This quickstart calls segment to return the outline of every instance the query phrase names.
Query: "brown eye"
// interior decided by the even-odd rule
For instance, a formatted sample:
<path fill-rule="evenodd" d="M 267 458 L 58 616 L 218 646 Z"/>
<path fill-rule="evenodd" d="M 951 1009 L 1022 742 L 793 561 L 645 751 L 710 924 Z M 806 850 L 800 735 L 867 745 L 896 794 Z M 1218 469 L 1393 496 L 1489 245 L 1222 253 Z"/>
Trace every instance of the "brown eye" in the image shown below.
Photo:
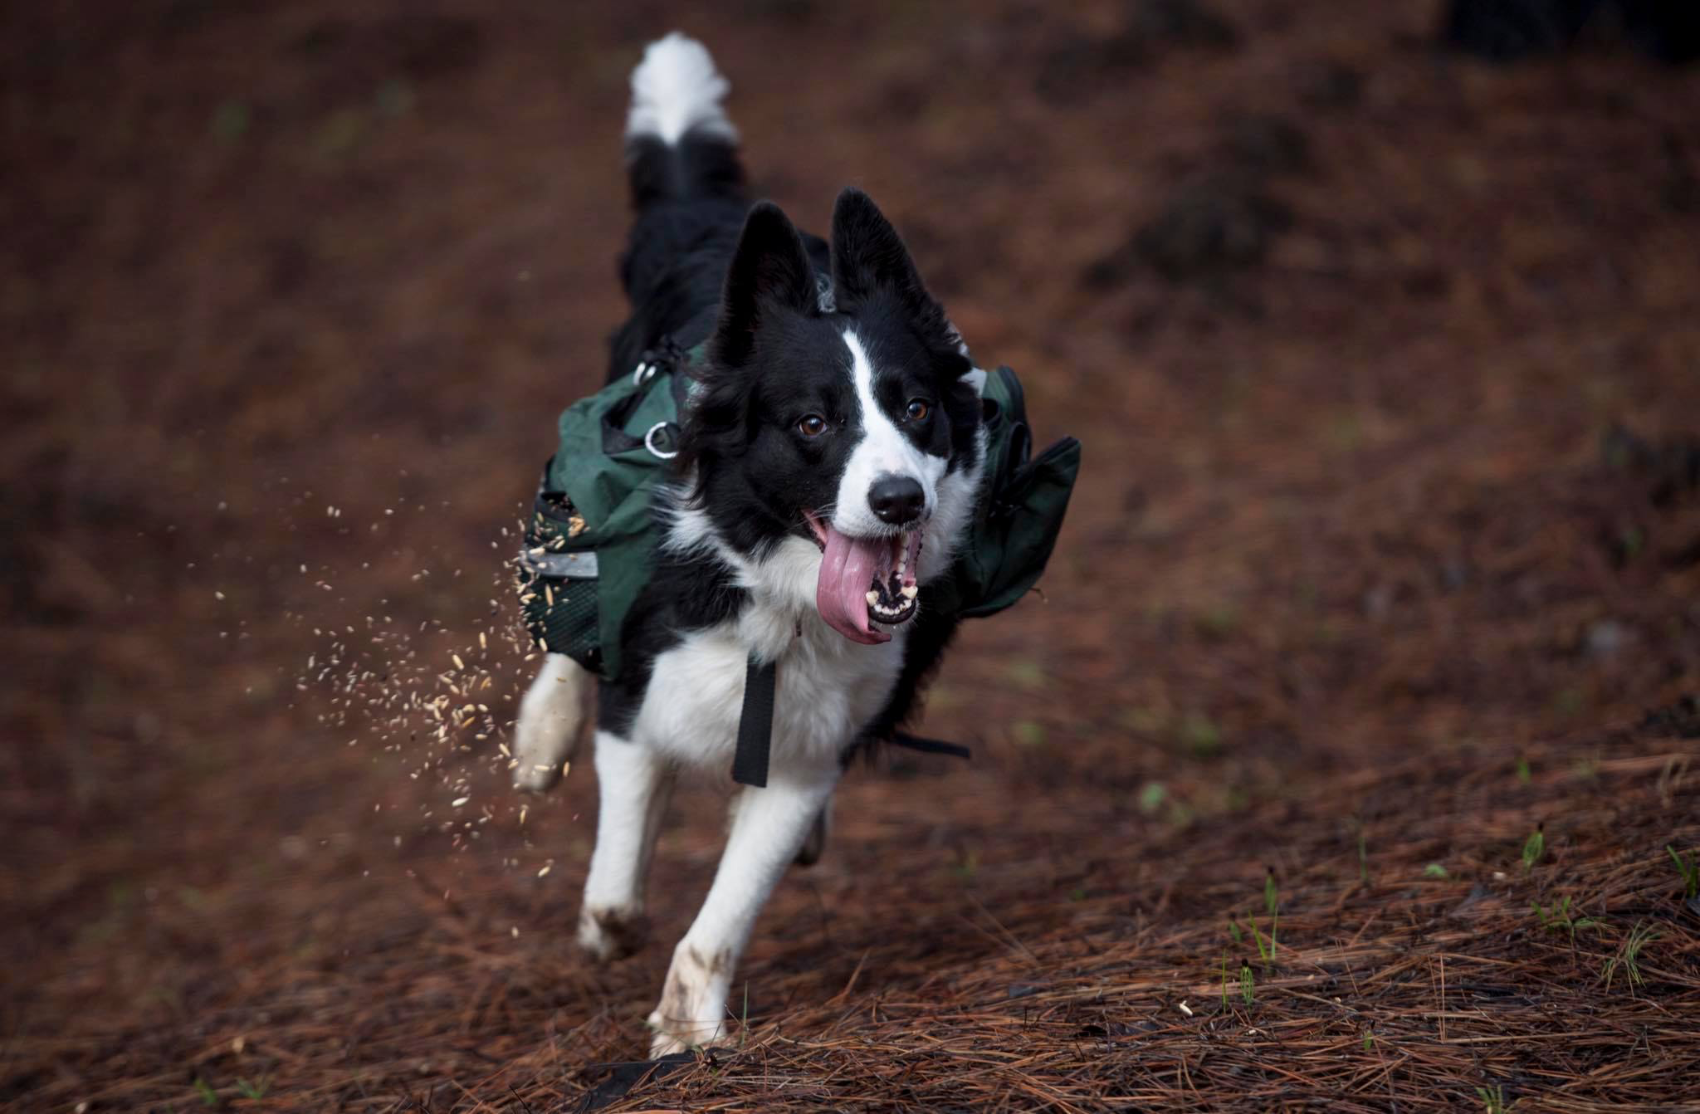
<path fill-rule="evenodd" d="M 926 400 L 919 398 L 909 400 L 907 407 L 907 415 L 909 420 L 915 422 L 923 421 L 930 415 L 930 405 Z"/>
<path fill-rule="evenodd" d="M 797 424 L 798 431 L 806 438 L 812 439 L 821 436 L 826 430 L 827 424 L 824 418 L 816 414 L 810 414 L 799 420 Z"/>

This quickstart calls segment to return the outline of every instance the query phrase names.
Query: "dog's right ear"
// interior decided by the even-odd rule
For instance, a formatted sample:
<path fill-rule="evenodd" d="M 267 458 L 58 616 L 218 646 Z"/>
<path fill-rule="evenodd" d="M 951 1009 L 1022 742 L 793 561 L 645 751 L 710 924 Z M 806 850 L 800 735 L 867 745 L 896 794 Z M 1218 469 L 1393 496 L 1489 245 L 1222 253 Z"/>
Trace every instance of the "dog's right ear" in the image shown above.
<path fill-rule="evenodd" d="M 748 359 L 765 316 L 779 309 L 806 314 L 816 312 L 817 296 L 814 274 L 800 236 L 784 212 L 772 202 L 760 202 L 750 209 L 725 281 L 717 326 L 710 348 L 711 355 L 721 366 L 735 366 Z"/>

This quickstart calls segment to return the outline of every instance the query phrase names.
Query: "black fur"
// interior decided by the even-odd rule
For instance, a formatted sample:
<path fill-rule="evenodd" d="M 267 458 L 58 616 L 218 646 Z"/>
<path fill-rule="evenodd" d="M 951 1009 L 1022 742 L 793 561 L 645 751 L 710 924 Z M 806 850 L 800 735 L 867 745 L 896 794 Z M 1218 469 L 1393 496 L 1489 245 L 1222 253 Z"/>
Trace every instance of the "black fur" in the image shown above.
<path fill-rule="evenodd" d="M 721 137 L 692 132 L 673 147 L 646 137 L 627 147 L 635 220 L 619 270 L 633 313 L 612 337 L 609 380 L 629 374 L 644 353 L 669 337 L 684 350 L 707 340 L 706 362 L 692 370 L 700 391 L 685 413 L 677 475 L 696 474 L 690 499 L 707 513 L 720 538 L 740 553 L 758 558 L 789 534 L 812 538 L 803 512 L 830 511 L 843 468 L 862 431 L 842 334 L 852 322 L 883 374 L 875 398 L 888 414 L 901 414 L 912 397 L 937 401 L 929 418 L 902 426 L 904 434 L 957 469 L 972 461 L 980 401 L 962 377 L 972 367 L 941 307 L 932 299 L 895 230 L 863 192 L 846 189 L 834 208 L 831 243 L 799 231 L 772 203 L 747 204 L 735 146 Z M 659 551 L 653 574 L 626 618 L 622 639 L 623 676 L 601 690 L 603 727 L 625 735 L 640 709 L 655 659 L 689 633 L 732 618 L 748 597 L 717 559 Z M 870 737 L 887 736 L 912 711 L 919 686 L 953 635 L 956 622 L 922 609 L 893 698 L 871 726 Z M 805 437 L 798 422 L 811 414 L 826 419 L 823 434 Z M 835 304 L 823 309 L 823 289 Z"/>

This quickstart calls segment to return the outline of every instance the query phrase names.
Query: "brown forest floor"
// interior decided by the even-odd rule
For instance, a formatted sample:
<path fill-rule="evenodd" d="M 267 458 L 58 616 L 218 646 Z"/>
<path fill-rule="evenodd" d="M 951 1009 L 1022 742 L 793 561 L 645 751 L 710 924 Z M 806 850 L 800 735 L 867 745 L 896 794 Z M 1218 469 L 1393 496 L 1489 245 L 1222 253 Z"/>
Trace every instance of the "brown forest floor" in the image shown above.
<path fill-rule="evenodd" d="M 1700 76 L 1605 54 L 1496 70 L 1431 50 L 1434 6 L 1220 2 L 1238 42 L 1152 23 L 1154 5 L 732 3 L 711 18 L 654 5 L 288 4 L 9 5 L 4 43 L 0 322 L 0 647 L 0 1107 L 13 1110 L 568 1110 L 589 1098 L 617 1109 L 1467 1109 L 1499 1096 L 1522 1112 L 1700 1108 L 1700 921 L 1664 848 L 1700 842 Z M 893 215 L 979 355 L 1022 371 L 1041 436 L 1079 434 L 1088 465 L 1043 597 L 967 632 L 935 689 L 923 730 L 975 744 L 972 764 L 892 755 L 846 779 L 828 857 L 781 887 L 738 978 L 742 1048 L 620 1092 L 648 1042 L 641 1022 L 717 857 L 720 800 L 686 792 L 658 857 L 651 950 L 598 970 L 569 945 L 596 804 L 588 765 L 522 814 L 494 751 L 522 675 L 499 569 L 561 406 L 598 382 L 604 335 L 622 314 L 612 266 L 626 220 L 618 152 L 626 75 L 642 42 L 678 23 L 708 40 L 729 75 L 757 188 L 818 229 L 838 187 L 859 182 Z M 482 713 L 441 740 L 417 701 L 481 679 Z M 1544 928 L 1530 906 L 1565 902 L 1579 929 Z M 1226 218 L 1237 263 L 1198 250 Z M 1262 960 L 1246 918 L 1278 943 Z M 1280 924 L 1263 906 L 1272 869 Z"/>

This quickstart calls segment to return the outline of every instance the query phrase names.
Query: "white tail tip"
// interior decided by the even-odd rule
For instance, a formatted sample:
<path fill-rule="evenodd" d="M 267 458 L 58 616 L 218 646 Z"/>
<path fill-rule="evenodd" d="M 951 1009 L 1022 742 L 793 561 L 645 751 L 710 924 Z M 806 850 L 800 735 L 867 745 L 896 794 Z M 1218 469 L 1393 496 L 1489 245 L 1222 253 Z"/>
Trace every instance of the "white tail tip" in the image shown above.
<path fill-rule="evenodd" d="M 737 131 L 720 106 L 730 86 L 716 68 L 710 53 L 701 43 L 675 32 L 649 44 L 631 77 L 632 98 L 626 128 L 627 139 L 652 135 L 669 144 L 675 144 L 688 132 L 698 129 L 736 143 Z"/>

